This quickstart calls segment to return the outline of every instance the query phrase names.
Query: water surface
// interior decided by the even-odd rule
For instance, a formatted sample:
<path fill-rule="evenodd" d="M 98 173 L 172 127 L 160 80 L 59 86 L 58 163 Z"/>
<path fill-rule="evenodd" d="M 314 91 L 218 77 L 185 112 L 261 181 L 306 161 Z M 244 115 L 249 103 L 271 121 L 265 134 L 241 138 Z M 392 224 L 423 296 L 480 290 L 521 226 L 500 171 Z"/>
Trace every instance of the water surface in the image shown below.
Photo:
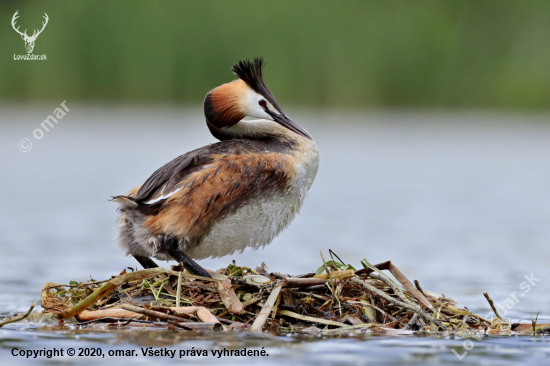
<path fill-rule="evenodd" d="M 529 322 L 539 312 L 539 321 L 550 322 L 550 266 L 550 126 L 548 116 L 469 113 L 365 112 L 345 113 L 295 110 L 288 114 L 313 135 L 321 153 L 320 170 L 300 215 L 268 248 L 200 262 L 211 270 L 226 266 L 234 258 L 238 264 L 253 267 L 265 261 L 270 270 L 295 274 L 311 271 L 321 264 L 317 250 L 334 250 L 341 258 L 357 265 L 365 257 L 373 264 L 391 259 L 411 279 L 417 279 L 428 291 L 441 292 L 483 316 L 490 310 L 482 294 L 487 291 L 498 305 L 514 294 L 519 300 L 504 316 L 515 321 Z M 0 189 L 4 192 L 0 225 L 0 314 L 24 311 L 37 298 L 45 281 L 65 283 L 74 278 L 105 279 L 136 263 L 122 255 L 113 242 L 117 206 L 107 201 L 110 196 L 124 193 L 147 178 L 155 169 L 178 155 L 213 141 L 204 123 L 200 108 L 152 107 L 121 108 L 67 104 L 71 111 L 38 141 L 32 133 L 57 105 L 0 107 L 3 129 L 0 139 L 2 149 Z M 15 361 L 9 352 L 15 346 L 27 348 L 102 346 L 106 349 L 138 349 L 162 338 L 173 349 L 235 347 L 267 347 L 270 356 L 257 359 L 259 364 L 275 364 L 283 361 L 296 364 L 447 363 L 494 362 L 513 365 L 522 360 L 535 364 L 550 353 L 546 337 L 489 337 L 477 342 L 461 362 L 451 351 L 453 347 L 462 354 L 463 339 L 411 337 L 377 337 L 362 335 L 344 339 L 301 339 L 243 334 L 195 336 L 127 331 L 106 332 L 50 330 L 30 325 L 5 327 L 0 330 L 0 352 L 3 360 Z M 22 153 L 17 146 L 21 138 L 31 139 L 32 150 Z M 527 278 L 534 278 L 528 292 L 520 288 Z M 229 358 L 218 360 L 209 357 L 199 362 L 233 362 Z M 132 362 L 151 362 L 146 358 L 135 356 Z M 110 362 L 124 362 L 129 360 L 112 358 Z M 40 359 L 43 364 L 61 361 Z M 76 362 L 73 357 L 62 362 Z M 78 361 L 94 362 L 93 358 Z"/>

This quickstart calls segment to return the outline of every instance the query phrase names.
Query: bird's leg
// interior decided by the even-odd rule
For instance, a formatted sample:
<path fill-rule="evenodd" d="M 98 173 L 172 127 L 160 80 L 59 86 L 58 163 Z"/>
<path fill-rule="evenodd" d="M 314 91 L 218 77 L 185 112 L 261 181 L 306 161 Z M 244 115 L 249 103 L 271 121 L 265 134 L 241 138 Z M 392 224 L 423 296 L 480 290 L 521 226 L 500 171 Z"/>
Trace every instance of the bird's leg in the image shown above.
<path fill-rule="evenodd" d="M 167 253 L 179 262 L 181 262 L 184 268 L 188 270 L 191 274 L 200 276 L 204 277 L 213 278 L 210 274 L 198 264 L 190 258 L 182 251 L 179 248 L 178 242 L 175 238 L 164 237 L 164 246 Z"/>
<path fill-rule="evenodd" d="M 159 267 L 151 258 L 143 256 L 133 255 L 135 259 L 139 262 L 144 269 L 147 269 Z"/>

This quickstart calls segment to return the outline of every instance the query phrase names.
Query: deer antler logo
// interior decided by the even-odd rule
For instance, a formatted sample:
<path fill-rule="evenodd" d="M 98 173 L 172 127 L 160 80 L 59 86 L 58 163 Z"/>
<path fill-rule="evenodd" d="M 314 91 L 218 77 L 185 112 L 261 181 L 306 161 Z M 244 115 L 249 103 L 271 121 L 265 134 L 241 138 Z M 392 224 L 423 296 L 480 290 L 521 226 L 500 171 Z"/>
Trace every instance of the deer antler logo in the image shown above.
<path fill-rule="evenodd" d="M 17 10 L 12 19 L 11 23 L 13 28 L 16 32 L 20 34 L 25 43 L 25 47 L 28 53 L 32 53 L 34 48 L 35 42 L 39 34 L 43 31 L 47 24 L 49 19 L 46 13 L 44 17 L 46 22 L 43 22 L 43 26 L 41 30 L 34 30 L 32 36 L 28 36 L 26 33 L 27 29 L 23 32 L 19 31 L 19 25 L 16 29 L 16 19 L 19 18 Z"/>

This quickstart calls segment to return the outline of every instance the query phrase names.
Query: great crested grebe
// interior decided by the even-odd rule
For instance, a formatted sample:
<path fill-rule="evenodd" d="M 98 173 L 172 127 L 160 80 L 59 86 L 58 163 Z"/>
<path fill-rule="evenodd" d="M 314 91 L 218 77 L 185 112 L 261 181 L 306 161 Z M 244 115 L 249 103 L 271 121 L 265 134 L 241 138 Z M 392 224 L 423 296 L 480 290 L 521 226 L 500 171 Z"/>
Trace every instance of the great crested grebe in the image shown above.
<path fill-rule="evenodd" d="M 225 256 L 248 247 L 257 248 L 267 245 L 291 222 L 300 209 L 317 173 L 319 158 L 317 147 L 309 134 L 286 116 L 262 79 L 263 59 L 258 57 L 252 62 L 244 59 L 230 68 L 240 78 L 209 91 L 204 100 L 204 112 L 209 130 L 220 142 L 199 148 L 178 157 L 158 169 L 140 186 L 135 188 L 126 196 L 112 197 L 119 204 L 121 213 L 117 239 L 119 245 L 130 255 L 134 256 L 144 268 L 158 267 L 150 258 L 179 261 L 190 273 L 210 277 L 209 273 L 192 260 Z M 255 120 L 244 120 L 245 117 L 260 118 Z"/>

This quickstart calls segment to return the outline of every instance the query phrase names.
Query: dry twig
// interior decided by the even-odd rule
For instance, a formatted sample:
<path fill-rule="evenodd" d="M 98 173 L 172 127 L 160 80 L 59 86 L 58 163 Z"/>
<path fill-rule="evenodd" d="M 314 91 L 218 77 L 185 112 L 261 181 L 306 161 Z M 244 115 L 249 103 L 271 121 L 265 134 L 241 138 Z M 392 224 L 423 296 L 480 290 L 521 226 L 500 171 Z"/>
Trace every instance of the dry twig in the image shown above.
<path fill-rule="evenodd" d="M 270 295 L 266 301 L 260 312 L 249 330 L 253 332 L 257 332 L 261 331 L 266 321 L 268 316 L 272 309 L 279 296 L 283 283 L 281 282 L 277 282 Z"/>
<path fill-rule="evenodd" d="M 36 300 L 31 306 L 28 311 L 24 314 L 17 316 L 11 318 L 0 322 L 0 327 L 1 327 L 7 324 L 17 322 L 22 320 L 28 317 L 31 313 L 38 300 Z"/>

